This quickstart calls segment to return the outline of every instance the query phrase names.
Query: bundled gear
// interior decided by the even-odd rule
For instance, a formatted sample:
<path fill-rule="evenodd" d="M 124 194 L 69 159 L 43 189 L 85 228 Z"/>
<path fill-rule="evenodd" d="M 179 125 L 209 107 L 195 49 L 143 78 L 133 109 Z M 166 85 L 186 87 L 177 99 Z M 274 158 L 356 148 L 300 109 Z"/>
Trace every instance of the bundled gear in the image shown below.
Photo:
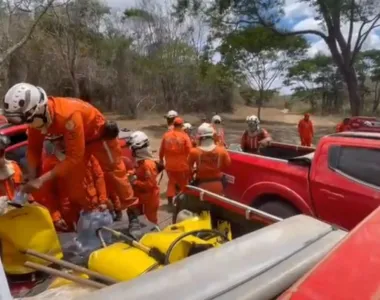
<path fill-rule="evenodd" d="M 257 153 L 262 146 L 265 141 L 271 141 L 271 138 L 268 132 L 264 129 L 260 127 L 260 121 L 257 116 L 251 115 L 246 118 L 247 126 L 248 124 L 248 129 L 244 131 L 241 140 L 240 144 L 241 148 L 244 152 L 253 153 Z"/>
<path fill-rule="evenodd" d="M 189 179 L 189 169 L 187 159 L 189 153 L 192 146 L 189 136 L 183 131 L 182 127 L 184 123 L 181 118 L 177 117 L 173 122 L 174 126 L 172 130 L 165 133 L 162 140 L 159 152 L 159 158 L 161 163 L 165 160 L 165 167 L 168 177 L 168 182 L 167 195 L 169 204 L 171 204 L 176 193 L 176 186 L 178 186 L 180 191 L 184 191 Z"/>
<path fill-rule="evenodd" d="M 157 165 L 149 148 L 149 138 L 143 131 L 135 131 L 131 136 L 131 148 L 136 159 L 136 165 L 137 163 L 132 181 L 132 185 L 134 189 L 135 196 L 139 198 L 140 205 L 142 204 L 144 213 L 149 221 L 156 224 L 158 223 L 158 212 L 160 200 L 160 196 L 159 187 L 157 181 L 158 170 Z"/>
<path fill-rule="evenodd" d="M 219 194 L 223 194 L 224 182 L 224 178 L 222 170 L 229 166 L 231 161 L 228 152 L 224 147 L 216 145 L 214 141 L 214 129 L 212 125 L 204 122 L 198 129 L 198 134 L 200 138 L 199 147 L 191 149 L 188 160 L 189 168 L 193 168 L 195 165 L 195 176 L 193 184 L 198 186 L 206 190 Z"/>

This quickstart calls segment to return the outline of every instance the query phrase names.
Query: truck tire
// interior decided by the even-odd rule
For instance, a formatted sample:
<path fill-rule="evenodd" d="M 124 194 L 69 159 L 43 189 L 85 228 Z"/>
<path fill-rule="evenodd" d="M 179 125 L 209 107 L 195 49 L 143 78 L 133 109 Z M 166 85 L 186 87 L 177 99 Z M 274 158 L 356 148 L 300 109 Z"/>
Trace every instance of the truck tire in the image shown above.
<path fill-rule="evenodd" d="M 296 215 L 300 213 L 299 211 L 292 206 L 284 202 L 275 200 L 273 201 L 269 201 L 262 204 L 257 207 L 257 209 L 258 209 L 281 218 L 288 218 Z"/>

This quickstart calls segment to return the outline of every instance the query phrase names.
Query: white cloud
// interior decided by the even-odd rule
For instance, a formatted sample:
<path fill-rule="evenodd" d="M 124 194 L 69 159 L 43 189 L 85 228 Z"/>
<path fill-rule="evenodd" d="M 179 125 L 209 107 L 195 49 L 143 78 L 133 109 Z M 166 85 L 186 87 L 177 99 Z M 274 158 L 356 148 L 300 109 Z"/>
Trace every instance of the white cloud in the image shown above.
<path fill-rule="evenodd" d="M 111 8 L 120 9 L 124 9 L 128 7 L 131 7 L 137 4 L 137 1 L 135 0 L 105 0 L 105 4 L 106 2 Z"/>

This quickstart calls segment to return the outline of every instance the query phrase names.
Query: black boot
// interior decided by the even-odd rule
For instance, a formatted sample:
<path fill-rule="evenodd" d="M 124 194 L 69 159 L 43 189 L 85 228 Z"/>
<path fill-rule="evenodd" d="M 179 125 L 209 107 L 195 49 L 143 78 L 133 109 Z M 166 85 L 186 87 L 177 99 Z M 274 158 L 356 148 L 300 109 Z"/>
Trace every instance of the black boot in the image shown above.
<path fill-rule="evenodd" d="M 142 236 L 141 226 L 139 221 L 138 218 L 138 214 L 132 209 L 128 209 L 127 212 L 129 223 L 128 231 L 131 236 L 137 240 L 139 240 Z"/>

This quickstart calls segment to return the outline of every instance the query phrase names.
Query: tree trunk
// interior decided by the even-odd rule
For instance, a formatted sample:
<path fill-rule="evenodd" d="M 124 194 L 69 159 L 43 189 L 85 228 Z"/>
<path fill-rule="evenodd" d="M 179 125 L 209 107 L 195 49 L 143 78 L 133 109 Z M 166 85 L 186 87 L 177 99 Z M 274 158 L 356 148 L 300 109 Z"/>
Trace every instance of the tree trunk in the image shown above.
<path fill-rule="evenodd" d="M 263 96 L 264 94 L 262 89 L 260 89 L 259 94 L 258 103 L 258 107 L 257 116 L 260 121 L 261 118 L 261 111 L 263 100 Z"/>
<path fill-rule="evenodd" d="M 372 113 L 375 113 L 376 112 L 378 107 L 380 103 L 380 90 L 378 86 L 379 86 L 379 82 L 376 82 L 375 89 L 374 101 L 372 111 Z"/>
<path fill-rule="evenodd" d="M 363 102 L 360 96 L 359 89 L 358 81 L 355 69 L 351 66 L 352 67 L 347 67 L 341 68 L 342 70 L 343 77 L 347 87 L 348 92 L 351 111 L 351 115 L 353 116 L 357 116 L 361 115 L 363 107 Z"/>

